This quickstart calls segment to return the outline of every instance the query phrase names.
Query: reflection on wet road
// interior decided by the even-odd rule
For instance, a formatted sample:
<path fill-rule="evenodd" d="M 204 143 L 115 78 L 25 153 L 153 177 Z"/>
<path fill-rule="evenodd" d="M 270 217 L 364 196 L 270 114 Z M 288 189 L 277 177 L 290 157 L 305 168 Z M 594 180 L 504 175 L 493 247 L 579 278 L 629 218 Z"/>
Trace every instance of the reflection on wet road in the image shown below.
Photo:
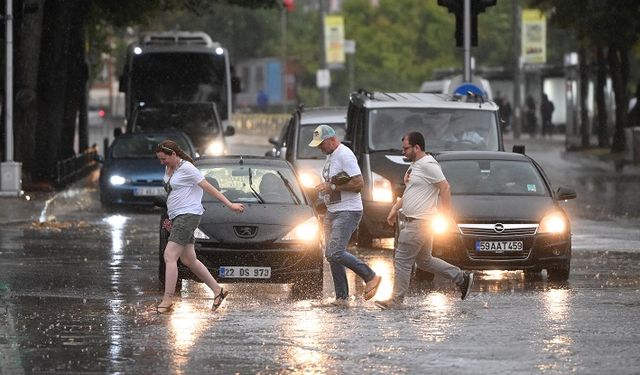
<path fill-rule="evenodd" d="M 433 283 L 414 282 L 406 301 L 407 309 L 383 311 L 359 297 L 364 291 L 360 280 L 349 272 L 350 291 L 354 296 L 349 308 L 319 307 L 318 301 L 294 298 L 287 285 L 229 284 L 230 295 L 218 312 L 210 312 L 213 296 L 202 284 L 185 281 L 173 315 L 157 315 L 152 307 L 160 298 L 157 275 L 157 214 L 148 212 L 84 213 L 82 226 L 59 215 L 56 225 L 16 224 L 0 231 L 0 289 L 0 333 L 1 373 L 61 372 L 192 373 L 429 373 L 526 373 L 537 372 L 554 373 L 635 372 L 640 364 L 636 351 L 640 340 L 638 291 L 640 287 L 640 254 L 598 251 L 575 251 L 570 282 L 563 284 L 549 283 L 544 275 L 530 280 L 520 272 L 491 271 L 480 274 L 470 299 L 460 302 L 458 290 L 446 279 L 436 278 Z M 372 249 L 355 249 L 384 279 L 376 299 L 390 297 L 393 271 L 390 241 L 385 240 Z M 327 265 L 325 269 L 324 298 L 333 296 L 331 279 Z"/>

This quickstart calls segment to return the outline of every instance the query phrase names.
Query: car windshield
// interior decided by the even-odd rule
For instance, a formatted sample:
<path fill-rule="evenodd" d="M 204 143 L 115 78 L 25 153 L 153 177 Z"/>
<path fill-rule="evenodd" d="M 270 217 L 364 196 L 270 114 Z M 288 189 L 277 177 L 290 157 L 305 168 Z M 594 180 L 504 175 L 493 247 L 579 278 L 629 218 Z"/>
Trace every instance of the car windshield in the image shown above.
<path fill-rule="evenodd" d="M 197 165 L 207 180 L 227 197 L 232 202 L 275 204 L 304 204 L 304 197 L 296 178 L 290 169 L 282 167 L 259 165 L 251 165 L 246 162 L 242 165 L 237 164 L 221 165 Z M 218 201 L 206 193 L 203 197 L 203 202 Z"/>
<path fill-rule="evenodd" d="M 214 111 L 210 104 L 205 103 L 199 104 L 189 104 L 184 103 L 180 104 L 157 105 L 140 107 L 135 120 L 135 131 L 141 131 L 153 129 L 179 129 L 184 131 L 188 134 L 196 134 L 200 132 L 205 131 L 210 134 L 217 134 L 220 130 Z"/>
<path fill-rule="evenodd" d="M 496 117 L 494 112 L 483 110 L 442 108 L 386 108 L 371 110 L 369 115 L 368 144 L 371 151 L 382 150 L 400 150 L 401 138 L 404 134 L 413 131 L 420 131 L 425 138 L 426 150 L 432 152 L 439 152 L 449 150 L 499 150 Z"/>
<path fill-rule="evenodd" d="M 111 147 L 111 157 L 114 159 L 137 158 L 156 158 L 155 150 L 158 144 L 169 138 L 165 135 L 159 135 L 137 134 L 130 136 L 123 136 L 116 138 Z M 182 137 L 172 137 L 171 139 L 178 143 L 179 147 L 189 153 L 190 148 L 188 145 L 187 141 Z"/>
<path fill-rule="evenodd" d="M 449 160 L 440 162 L 442 170 L 451 187 L 451 195 L 510 195 L 543 196 L 548 195 L 544 182 L 534 166 L 528 162 L 500 160 Z"/>
<path fill-rule="evenodd" d="M 326 155 L 323 154 L 318 147 L 313 147 L 307 146 L 313 137 L 313 132 L 319 124 L 306 124 L 301 126 L 298 136 L 298 140 L 297 155 L 298 159 L 325 159 Z M 336 131 L 336 135 L 340 140 L 344 139 L 346 128 L 344 123 L 337 124 L 328 124 Z"/>

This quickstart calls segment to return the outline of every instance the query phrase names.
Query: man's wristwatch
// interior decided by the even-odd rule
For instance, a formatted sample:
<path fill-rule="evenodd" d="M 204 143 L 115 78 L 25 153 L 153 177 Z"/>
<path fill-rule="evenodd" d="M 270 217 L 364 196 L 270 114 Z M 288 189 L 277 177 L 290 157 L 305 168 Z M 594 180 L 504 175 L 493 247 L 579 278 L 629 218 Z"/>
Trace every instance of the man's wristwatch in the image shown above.
<path fill-rule="evenodd" d="M 337 190 L 336 189 L 336 184 L 332 184 L 334 183 L 330 184 L 330 189 L 333 191 Z"/>

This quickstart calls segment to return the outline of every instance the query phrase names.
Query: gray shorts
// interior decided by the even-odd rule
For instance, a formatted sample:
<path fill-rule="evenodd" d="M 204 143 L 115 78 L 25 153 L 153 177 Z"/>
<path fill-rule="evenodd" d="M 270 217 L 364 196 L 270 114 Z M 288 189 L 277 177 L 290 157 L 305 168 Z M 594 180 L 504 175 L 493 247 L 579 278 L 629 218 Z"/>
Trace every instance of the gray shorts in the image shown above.
<path fill-rule="evenodd" d="M 183 246 L 195 243 L 194 232 L 200 223 L 201 215 L 191 214 L 183 214 L 175 217 L 172 221 L 172 228 L 168 240 Z"/>

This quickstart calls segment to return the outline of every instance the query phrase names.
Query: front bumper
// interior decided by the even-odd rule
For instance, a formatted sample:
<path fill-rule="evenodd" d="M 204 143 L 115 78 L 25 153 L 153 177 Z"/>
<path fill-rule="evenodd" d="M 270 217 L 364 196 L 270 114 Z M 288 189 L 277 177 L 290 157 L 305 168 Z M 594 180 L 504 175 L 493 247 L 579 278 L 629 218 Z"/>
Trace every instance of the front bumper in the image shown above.
<path fill-rule="evenodd" d="M 290 246 L 272 247 L 267 246 L 254 249 L 217 247 L 210 243 L 197 241 L 195 247 L 196 255 L 219 282 L 226 283 L 240 282 L 245 283 L 257 282 L 262 283 L 288 283 L 307 278 L 321 278 L 323 273 L 323 254 L 319 245 L 306 247 L 301 245 L 294 244 Z M 271 267 L 271 273 L 269 279 L 259 278 L 228 278 L 220 277 L 219 268 L 224 267 Z M 197 280 L 197 277 L 190 272 L 187 267 L 179 265 L 179 274 L 181 278 Z"/>
<path fill-rule="evenodd" d="M 449 234 L 441 236 L 434 237 L 432 255 L 464 269 L 487 270 L 539 270 L 548 268 L 568 266 L 571 259 L 571 238 L 569 234 L 558 235 L 552 234 L 537 234 L 529 236 L 478 236 L 458 234 Z M 523 241 L 523 251 L 480 251 L 476 249 L 476 241 Z"/>

